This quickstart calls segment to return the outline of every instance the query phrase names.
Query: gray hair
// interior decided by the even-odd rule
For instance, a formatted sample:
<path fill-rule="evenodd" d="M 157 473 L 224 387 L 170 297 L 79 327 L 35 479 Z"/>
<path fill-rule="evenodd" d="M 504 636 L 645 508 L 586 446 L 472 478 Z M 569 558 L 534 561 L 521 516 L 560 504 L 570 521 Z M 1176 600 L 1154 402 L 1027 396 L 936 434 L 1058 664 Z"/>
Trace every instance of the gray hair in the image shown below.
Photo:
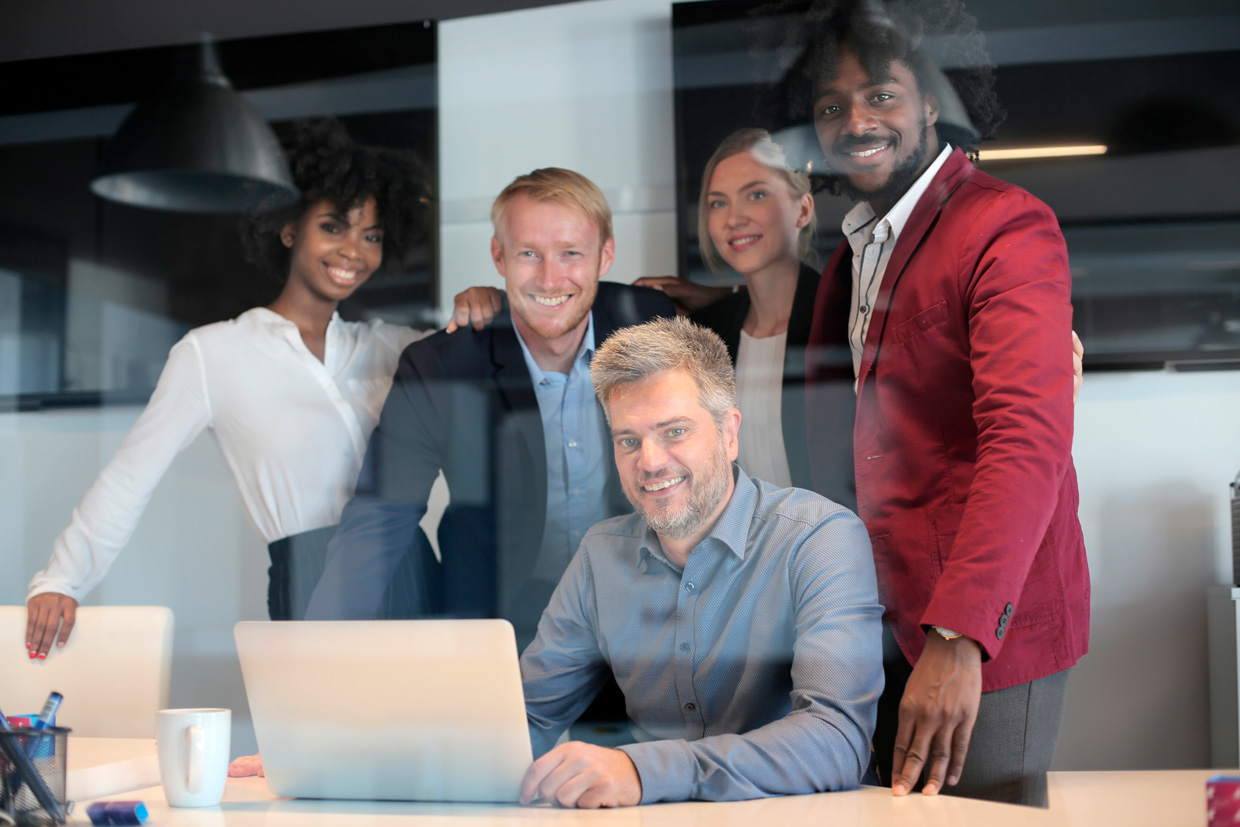
<path fill-rule="evenodd" d="M 692 376 L 698 387 L 700 404 L 709 412 L 717 428 L 721 428 L 726 412 L 735 406 L 736 390 L 733 366 L 726 345 L 717 334 L 682 317 L 658 319 L 616 331 L 598 349 L 590 367 L 594 389 L 610 425 L 609 399 L 617 387 L 638 383 L 666 370 L 683 369 Z"/>

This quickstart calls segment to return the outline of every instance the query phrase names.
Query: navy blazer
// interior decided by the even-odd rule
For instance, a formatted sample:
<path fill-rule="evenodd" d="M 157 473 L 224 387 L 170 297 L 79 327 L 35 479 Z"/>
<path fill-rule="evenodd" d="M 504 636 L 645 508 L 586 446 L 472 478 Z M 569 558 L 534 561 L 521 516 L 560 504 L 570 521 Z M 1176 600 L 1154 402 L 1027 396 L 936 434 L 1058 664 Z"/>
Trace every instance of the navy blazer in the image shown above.
<path fill-rule="evenodd" d="M 441 556 L 438 581 L 424 584 L 426 614 L 507 618 L 521 631 L 533 631 L 555 584 L 540 584 L 528 579 L 541 548 L 546 513 L 547 471 L 542 421 L 530 375 L 506 305 L 493 324 L 480 332 L 468 328 L 449 334 L 442 331 L 410 345 L 402 355 L 380 421 L 372 435 L 355 495 L 343 511 L 339 530 L 331 544 L 327 566 L 307 612 L 307 618 L 365 618 L 374 617 L 386 583 L 416 534 L 433 484 L 442 469 L 450 490 L 450 502 L 437 529 Z M 600 281 L 593 311 L 596 345 L 617 329 L 674 313 L 670 300 L 659 291 Z M 608 461 L 607 502 L 610 515 L 629 512 L 614 466 Z"/>

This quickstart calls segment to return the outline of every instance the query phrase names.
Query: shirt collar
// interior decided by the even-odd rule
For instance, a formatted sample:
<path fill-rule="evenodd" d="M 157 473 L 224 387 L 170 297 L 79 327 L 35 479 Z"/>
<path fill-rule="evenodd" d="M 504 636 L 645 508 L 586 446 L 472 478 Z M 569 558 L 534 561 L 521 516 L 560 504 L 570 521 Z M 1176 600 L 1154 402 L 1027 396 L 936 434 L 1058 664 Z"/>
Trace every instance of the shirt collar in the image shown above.
<path fill-rule="evenodd" d="M 584 364 L 588 365 L 594 354 L 595 348 L 595 341 L 592 309 L 587 316 L 587 327 L 580 347 L 574 360 L 574 367 L 581 362 L 584 355 L 585 360 Z M 534 386 L 536 387 L 545 379 L 545 372 L 537 364 L 521 334 L 519 326 L 515 322 L 512 326 L 518 340 Z"/>
<path fill-rule="evenodd" d="M 736 463 L 731 463 L 731 469 L 734 481 L 734 488 L 729 502 L 711 530 L 690 553 L 713 541 L 721 544 L 732 552 L 737 558 L 744 560 L 747 552 L 750 525 L 756 504 L 758 492 L 754 482 Z M 645 537 L 640 550 L 672 565 L 662 551 L 657 535 L 649 526 L 645 526 Z"/>
<path fill-rule="evenodd" d="M 255 307 L 238 316 L 235 321 L 254 331 L 266 335 L 256 336 L 256 340 L 273 356 L 283 356 L 289 353 L 287 345 L 297 354 L 308 353 L 295 322 L 265 307 Z M 326 349 L 329 353 L 338 349 L 342 346 L 338 340 L 346 331 L 338 312 L 333 312 L 326 333 Z"/>
<path fill-rule="evenodd" d="M 844 217 L 841 227 L 855 255 L 860 255 L 863 248 L 877 234 L 885 234 L 885 240 L 897 240 L 918 201 L 928 188 L 933 179 L 952 152 L 952 147 L 945 143 L 943 149 L 927 169 L 919 176 L 885 216 L 878 220 L 869 201 L 858 202 Z"/>

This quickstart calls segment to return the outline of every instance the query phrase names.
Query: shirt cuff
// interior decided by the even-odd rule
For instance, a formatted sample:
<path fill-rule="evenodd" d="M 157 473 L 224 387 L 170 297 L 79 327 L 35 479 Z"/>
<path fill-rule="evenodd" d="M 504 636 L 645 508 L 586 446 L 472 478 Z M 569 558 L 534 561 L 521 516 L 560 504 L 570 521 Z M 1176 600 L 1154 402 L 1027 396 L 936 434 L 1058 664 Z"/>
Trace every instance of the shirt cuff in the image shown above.
<path fill-rule="evenodd" d="M 618 747 L 629 756 L 637 769 L 642 787 L 641 805 L 663 801 L 685 801 L 692 797 L 694 787 L 695 763 L 692 751 L 687 742 L 679 740 L 661 740 Z"/>
<path fill-rule="evenodd" d="M 54 593 L 69 597 L 80 604 L 82 600 L 81 590 L 75 589 L 62 580 L 37 576 L 28 587 L 26 601 L 39 594 Z"/>

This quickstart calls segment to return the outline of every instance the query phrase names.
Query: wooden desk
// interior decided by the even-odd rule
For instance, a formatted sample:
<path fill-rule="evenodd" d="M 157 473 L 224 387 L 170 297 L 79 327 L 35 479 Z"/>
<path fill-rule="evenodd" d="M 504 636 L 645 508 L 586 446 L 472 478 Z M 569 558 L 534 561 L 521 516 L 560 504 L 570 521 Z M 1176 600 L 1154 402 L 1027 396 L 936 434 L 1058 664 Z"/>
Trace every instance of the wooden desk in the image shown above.
<path fill-rule="evenodd" d="M 870 825 L 900 827 L 1019 827 L 1026 825 L 1107 825 L 1175 827 L 1202 827 L 1205 823 L 1205 781 L 1215 770 L 1186 771 L 1051 773 L 1048 811 L 944 796 L 895 799 L 887 789 L 867 788 L 853 792 L 789 797 L 719 804 L 688 802 L 598 812 L 494 805 L 289 800 L 272 798 L 263 779 L 229 779 L 222 805 L 198 810 L 168 808 L 158 787 L 109 798 L 145 800 L 153 824 L 171 827 L 313 827 L 345 824 L 384 827 L 519 827 L 591 825 L 684 825 L 706 827 L 765 827 L 769 825 Z M 85 821 L 85 802 L 79 802 L 74 821 Z"/>

